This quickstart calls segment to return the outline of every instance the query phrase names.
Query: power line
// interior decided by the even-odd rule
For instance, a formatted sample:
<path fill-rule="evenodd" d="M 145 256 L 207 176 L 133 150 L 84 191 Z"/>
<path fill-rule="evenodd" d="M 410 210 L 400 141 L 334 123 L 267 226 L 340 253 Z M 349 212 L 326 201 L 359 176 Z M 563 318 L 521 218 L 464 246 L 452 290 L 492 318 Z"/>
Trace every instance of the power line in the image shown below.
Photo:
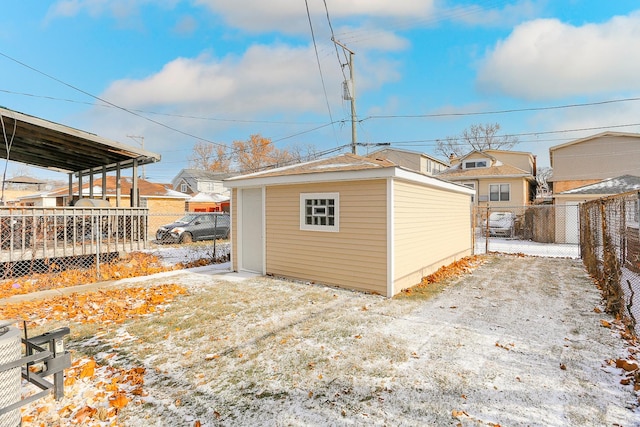
<path fill-rule="evenodd" d="M 310 11 L 309 12 L 308 0 L 305 0 L 305 3 L 307 15 L 311 33 L 317 63 L 324 94 L 327 108 L 328 110 L 330 121 L 333 122 L 333 119 L 328 97 L 325 83 L 321 65 L 319 57 L 318 52 L 315 36 L 312 23 Z"/>
<path fill-rule="evenodd" d="M 301 125 L 318 124 L 318 122 L 297 122 L 281 121 L 259 120 L 234 119 L 198 116 L 179 114 L 165 113 L 136 109 L 127 109 L 139 113 L 178 118 L 194 119 L 196 120 L 225 122 L 234 123 L 248 123 L 286 125 Z M 104 108 L 116 108 L 111 105 L 60 98 L 42 95 L 38 95 L 21 92 L 17 92 L 4 89 L 0 89 L 0 92 L 16 95 L 45 99 L 56 101 L 60 101 Z"/>
<path fill-rule="evenodd" d="M 503 114 L 521 112 L 537 111 L 554 110 L 581 107 L 594 106 L 625 102 L 640 101 L 640 97 L 636 97 L 630 98 L 581 103 L 568 104 L 555 106 L 537 107 L 532 107 L 515 109 L 511 109 L 488 111 L 463 112 L 455 113 L 438 113 L 407 115 L 378 115 L 368 116 L 360 120 L 363 121 L 373 119 L 384 119 L 407 118 L 431 118 L 482 115 Z"/>
<path fill-rule="evenodd" d="M 633 123 L 629 124 L 625 124 L 605 126 L 601 126 L 580 128 L 559 130 L 545 131 L 534 132 L 518 133 L 500 135 L 496 135 L 496 137 L 507 138 L 511 137 L 530 136 L 557 134 L 598 130 L 614 129 L 619 128 L 636 126 L 640 126 L 640 123 Z M 383 141 L 387 143 L 400 145 L 405 144 L 415 144 L 419 143 L 423 145 L 426 143 L 437 143 L 441 138 L 436 139 L 409 140 L 403 141 Z"/>

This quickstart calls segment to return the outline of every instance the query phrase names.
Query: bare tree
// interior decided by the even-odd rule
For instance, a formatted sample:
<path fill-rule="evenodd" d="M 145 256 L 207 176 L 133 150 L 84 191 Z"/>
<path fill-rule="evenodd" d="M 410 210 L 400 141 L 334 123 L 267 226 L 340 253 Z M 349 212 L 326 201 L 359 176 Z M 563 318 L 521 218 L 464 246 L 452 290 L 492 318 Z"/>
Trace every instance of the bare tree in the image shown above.
<path fill-rule="evenodd" d="M 258 134 L 254 134 L 246 141 L 234 141 L 233 146 L 236 164 L 241 172 L 246 172 L 257 171 L 265 168 L 278 166 L 283 164 L 290 163 L 293 159 L 290 153 L 285 149 L 280 150 L 274 146 L 269 138 L 265 138 Z"/>
<path fill-rule="evenodd" d="M 199 142 L 194 145 L 192 154 L 189 159 L 189 164 L 193 169 L 221 172 L 229 172 L 232 160 L 230 151 L 225 145 L 214 145 L 210 143 L 203 142 Z"/>
<path fill-rule="evenodd" d="M 309 144 L 303 145 L 295 144 L 287 148 L 287 150 L 291 156 L 293 161 L 300 163 L 310 161 L 316 159 L 318 156 L 318 151 L 314 144 Z"/>
<path fill-rule="evenodd" d="M 436 140 L 436 152 L 448 158 L 452 155 L 456 157 L 462 156 L 473 150 L 482 151 L 492 149 L 498 149 L 507 150 L 512 148 L 519 142 L 517 137 L 506 135 L 501 136 L 497 134 L 501 126 L 497 123 L 492 124 L 475 124 L 468 127 L 458 136 L 451 136 L 447 137 L 443 140 Z"/>

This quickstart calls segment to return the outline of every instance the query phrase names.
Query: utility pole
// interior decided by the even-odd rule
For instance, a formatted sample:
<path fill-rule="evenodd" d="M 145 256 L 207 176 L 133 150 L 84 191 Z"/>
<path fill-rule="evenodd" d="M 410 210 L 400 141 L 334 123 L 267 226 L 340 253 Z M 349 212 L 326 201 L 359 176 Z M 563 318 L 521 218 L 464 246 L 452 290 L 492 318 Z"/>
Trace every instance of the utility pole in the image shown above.
<path fill-rule="evenodd" d="M 127 136 L 140 144 L 142 149 L 144 150 L 144 136 L 128 135 Z M 146 181 L 145 167 L 144 163 L 142 166 L 142 179 Z M 138 140 L 139 138 L 139 142 Z"/>
<path fill-rule="evenodd" d="M 351 114 L 352 136 L 352 153 L 357 155 L 357 120 L 355 102 L 356 102 L 355 89 L 354 59 L 355 53 L 344 45 L 344 44 L 336 40 L 332 37 L 331 41 L 349 53 L 349 62 L 348 62 L 350 74 L 350 85 L 347 85 L 347 90 L 345 90 L 344 100 L 349 99 L 351 103 Z M 346 97 L 348 92 L 348 98 Z"/>

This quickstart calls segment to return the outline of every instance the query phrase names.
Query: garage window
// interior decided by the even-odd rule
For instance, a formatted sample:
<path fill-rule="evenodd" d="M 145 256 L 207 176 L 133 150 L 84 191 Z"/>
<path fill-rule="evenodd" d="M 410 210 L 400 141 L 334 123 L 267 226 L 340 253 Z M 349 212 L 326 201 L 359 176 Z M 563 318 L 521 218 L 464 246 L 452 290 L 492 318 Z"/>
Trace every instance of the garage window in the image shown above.
<path fill-rule="evenodd" d="M 339 232 L 339 193 L 300 193 L 300 230 Z"/>

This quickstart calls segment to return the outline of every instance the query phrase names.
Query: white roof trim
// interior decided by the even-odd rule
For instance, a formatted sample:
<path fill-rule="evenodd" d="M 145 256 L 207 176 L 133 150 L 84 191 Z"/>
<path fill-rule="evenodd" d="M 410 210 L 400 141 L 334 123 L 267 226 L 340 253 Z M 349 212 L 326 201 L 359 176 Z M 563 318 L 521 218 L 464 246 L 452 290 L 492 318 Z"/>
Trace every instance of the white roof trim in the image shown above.
<path fill-rule="evenodd" d="M 229 188 L 244 188 L 270 186 L 279 185 L 302 184 L 325 182 L 379 179 L 396 178 L 428 186 L 471 195 L 475 194 L 475 191 L 467 187 L 410 171 L 399 167 L 387 167 L 383 168 L 378 168 L 358 170 L 322 172 L 299 174 L 271 176 L 263 177 L 252 175 L 247 175 L 240 179 L 231 180 L 225 181 L 225 185 Z"/>

